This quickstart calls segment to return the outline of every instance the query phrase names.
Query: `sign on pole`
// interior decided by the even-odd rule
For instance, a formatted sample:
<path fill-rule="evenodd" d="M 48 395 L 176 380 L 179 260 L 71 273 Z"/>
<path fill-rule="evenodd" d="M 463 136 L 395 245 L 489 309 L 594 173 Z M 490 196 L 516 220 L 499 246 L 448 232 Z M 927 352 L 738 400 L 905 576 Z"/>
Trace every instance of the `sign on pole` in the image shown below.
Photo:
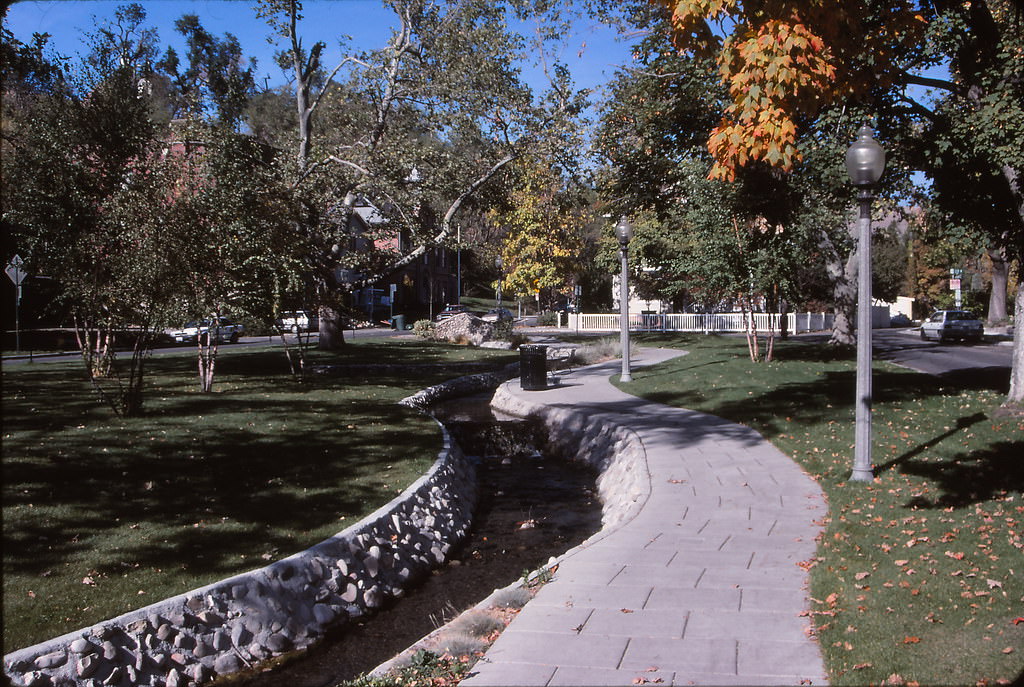
<path fill-rule="evenodd" d="M 23 268 L 24 260 L 16 253 L 6 266 L 5 271 L 7 275 L 16 286 L 15 321 L 15 334 L 16 352 L 20 352 L 20 304 L 22 293 L 22 283 L 27 275 Z"/>
<path fill-rule="evenodd" d="M 22 258 L 16 254 L 9 262 L 6 266 L 5 271 L 8 276 L 15 285 L 19 287 L 26 276 L 26 274 L 23 268 L 24 262 Z"/>

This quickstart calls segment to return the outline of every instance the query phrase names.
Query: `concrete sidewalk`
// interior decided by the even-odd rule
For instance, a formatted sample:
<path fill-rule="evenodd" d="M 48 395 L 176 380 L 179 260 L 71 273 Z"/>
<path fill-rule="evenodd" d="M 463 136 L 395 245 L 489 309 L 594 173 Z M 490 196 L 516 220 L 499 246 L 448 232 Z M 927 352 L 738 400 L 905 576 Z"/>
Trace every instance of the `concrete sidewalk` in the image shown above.
<path fill-rule="evenodd" d="M 627 424 L 642 440 L 650 486 L 645 503 L 633 517 L 612 530 L 604 530 L 561 558 L 553 579 L 530 601 L 461 684 L 474 687 L 485 685 L 692 685 L 826 684 L 826 675 L 817 643 L 808 635 L 806 572 L 798 563 L 812 559 L 827 507 L 820 488 L 796 464 L 752 430 L 712 416 L 644 401 L 619 391 L 608 382 L 621 363 L 615 362 L 574 370 L 558 385 L 543 391 L 522 391 L 517 380 L 508 382 L 508 391 L 527 403 L 571 408 L 592 423 Z M 639 349 L 634 368 L 679 356 L 679 351 Z"/>

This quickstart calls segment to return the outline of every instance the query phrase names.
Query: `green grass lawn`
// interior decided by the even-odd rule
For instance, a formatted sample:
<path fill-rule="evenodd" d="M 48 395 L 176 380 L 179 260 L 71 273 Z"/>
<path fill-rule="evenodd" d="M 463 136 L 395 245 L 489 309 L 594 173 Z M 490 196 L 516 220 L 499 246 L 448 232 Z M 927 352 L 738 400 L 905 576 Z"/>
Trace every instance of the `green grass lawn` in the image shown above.
<path fill-rule="evenodd" d="M 353 341 L 342 354 L 310 353 L 311 362 L 344 363 L 344 372 L 336 377 L 293 381 L 282 350 L 221 347 L 214 393 L 199 394 L 193 348 L 149 360 L 144 418 L 119 419 L 98 403 L 77 361 L 3 367 L 3 640 L 6 651 L 36 643 L 297 552 L 349 526 L 401 492 L 431 465 L 442 443 L 436 423 L 414 411 L 397 405 L 395 401 L 424 387 L 481 368 L 464 364 L 490 360 L 497 366 L 517 359 L 516 353 L 405 341 Z M 412 366 L 374 368 L 373 363 Z"/>
<path fill-rule="evenodd" d="M 855 365 L 852 355 L 797 338 L 777 345 L 777 363 L 750 363 L 743 337 L 640 337 L 642 344 L 685 348 L 690 354 L 649 369 L 633 370 L 634 383 L 619 386 L 628 392 L 667 404 L 708 412 L 750 426 L 798 462 L 822 486 L 831 509 L 811 572 L 812 618 L 834 685 L 919 683 L 923 685 L 1007 684 L 1022 677 L 1024 654 L 1024 420 L 996 415 L 1008 381 L 981 374 L 945 380 L 877 361 L 874 368 L 873 446 L 876 480 L 869 484 L 848 482 L 853 452 Z"/>

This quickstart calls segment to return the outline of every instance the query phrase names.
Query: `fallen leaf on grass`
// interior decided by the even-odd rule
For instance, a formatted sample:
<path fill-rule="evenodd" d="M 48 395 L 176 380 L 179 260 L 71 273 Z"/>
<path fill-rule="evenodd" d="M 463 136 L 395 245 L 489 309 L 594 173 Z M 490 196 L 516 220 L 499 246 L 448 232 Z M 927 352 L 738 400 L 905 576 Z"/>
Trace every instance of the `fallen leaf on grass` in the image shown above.
<path fill-rule="evenodd" d="M 620 609 L 621 614 L 622 613 L 629 614 L 634 612 L 633 610 L 625 608 Z"/>
<path fill-rule="evenodd" d="M 914 636 L 905 636 L 903 643 L 906 644 L 915 644 L 920 643 L 921 640 L 920 637 Z"/>
<path fill-rule="evenodd" d="M 1002 650 L 1003 655 L 1004 654 L 1010 654 L 1014 652 L 1016 650 L 1012 647 L 1007 647 Z"/>
<path fill-rule="evenodd" d="M 851 668 L 854 670 L 861 670 L 873 667 L 873 663 L 867 662 L 863 663 L 856 664 Z"/>
<path fill-rule="evenodd" d="M 860 580 L 867 578 L 870 574 L 869 572 L 861 572 L 854 575 L 855 579 L 859 581 Z"/>
<path fill-rule="evenodd" d="M 91 577 L 87 576 L 82 579 L 82 584 L 87 585 L 94 585 L 96 584 L 95 580 Z"/>
<path fill-rule="evenodd" d="M 1024 623 L 1024 617 L 1017 617 L 1012 620 L 1012 622 L 1015 626 Z"/>

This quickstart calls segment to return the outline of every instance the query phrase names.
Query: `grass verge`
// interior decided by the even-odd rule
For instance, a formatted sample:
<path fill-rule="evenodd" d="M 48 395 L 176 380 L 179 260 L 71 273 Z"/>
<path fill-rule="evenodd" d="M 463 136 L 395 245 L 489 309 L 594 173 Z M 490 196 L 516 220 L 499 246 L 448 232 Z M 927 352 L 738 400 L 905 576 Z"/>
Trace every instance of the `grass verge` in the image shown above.
<path fill-rule="evenodd" d="M 750 363 L 743 338 L 641 336 L 641 344 L 686 348 L 690 355 L 632 373 L 634 381 L 619 388 L 651 400 L 717 415 L 753 427 L 816 478 L 829 499 L 830 514 L 810 569 L 813 623 L 834 685 L 891 684 L 951 685 L 1008 684 L 1024 677 L 1024 533 L 1024 420 L 994 415 L 1005 394 L 997 386 L 1007 380 L 982 374 L 950 380 L 917 373 L 883 362 L 874 363 L 873 446 L 876 480 L 869 484 L 847 482 L 852 464 L 855 376 L 854 357 L 825 345 L 796 339 L 776 344 L 777 363 Z"/>
<path fill-rule="evenodd" d="M 292 554 L 338 532 L 393 498 L 430 467 L 442 442 L 435 422 L 395 402 L 419 389 L 481 368 L 473 363 L 492 361 L 497 366 L 517 359 L 514 353 L 418 342 L 375 340 L 352 343 L 341 353 L 310 352 L 311 363 L 342 363 L 345 374 L 298 383 L 291 379 L 282 349 L 221 348 L 214 393 L 199 394 L 192 349 L 149 360 L 144 418 L 118 419 L 96 401 L 79 363 L 50 362 L 3 367 L 3 607 L 5 652 L 36 643 Z"/>

